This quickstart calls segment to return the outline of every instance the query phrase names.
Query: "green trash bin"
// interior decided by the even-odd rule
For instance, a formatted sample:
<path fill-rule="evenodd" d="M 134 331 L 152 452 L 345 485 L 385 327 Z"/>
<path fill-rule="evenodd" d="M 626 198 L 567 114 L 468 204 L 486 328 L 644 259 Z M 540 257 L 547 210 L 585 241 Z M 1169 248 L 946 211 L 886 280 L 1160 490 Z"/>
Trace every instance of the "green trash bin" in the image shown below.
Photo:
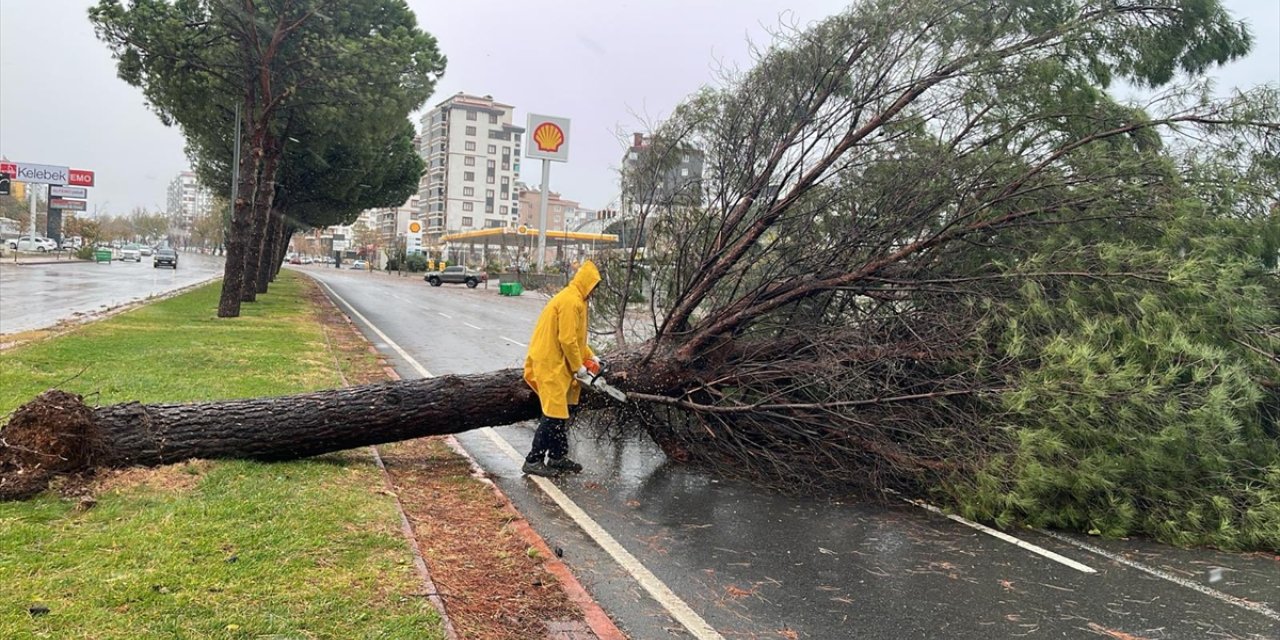
<path fill-rule="evenodd" d="M 100 248 L 95 250 L 94 255 L 95 261 L 99 263 L 103 262 L 112 263 L 112 251 L 109 249 L 102 249 Z"/>
<path fill-rule="evenodd" d="M 514 296 L 519 296 L 522 294 L 523 290 L 522 284 L 519 282 L 510 282 L 511 287 L 509 295 Z"/>

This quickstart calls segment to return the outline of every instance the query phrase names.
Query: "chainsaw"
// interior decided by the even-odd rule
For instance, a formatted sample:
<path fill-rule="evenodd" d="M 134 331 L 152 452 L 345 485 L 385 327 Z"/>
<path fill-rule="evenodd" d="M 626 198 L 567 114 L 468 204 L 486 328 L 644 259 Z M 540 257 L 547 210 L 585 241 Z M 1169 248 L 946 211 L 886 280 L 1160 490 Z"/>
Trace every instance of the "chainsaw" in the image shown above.
<path fill-rule="evenodd" d="M 589 360 L 583 364 L 588 371 L 584 374 L 575 374 L 575 378 L 584 386 L 598 392 L 603 393 L 620 402 L 627 403 L 627 397 L 625 393 L 610 384 L 605 378 L 606 368 L 595 360 Z"/>

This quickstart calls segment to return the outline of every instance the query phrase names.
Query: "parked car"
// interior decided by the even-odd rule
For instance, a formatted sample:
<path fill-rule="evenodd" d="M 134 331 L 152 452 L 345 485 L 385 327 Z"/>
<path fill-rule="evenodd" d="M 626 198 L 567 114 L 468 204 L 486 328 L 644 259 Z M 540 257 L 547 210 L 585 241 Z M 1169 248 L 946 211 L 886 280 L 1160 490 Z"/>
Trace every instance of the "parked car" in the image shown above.
<path fill-rule="evenodd" d="M 364 260 L 355 260 L 350 268 L 354 270 L 368 270 L 368 263 Z"/>
<path fill-rule="evenodd" d="M 29 237 L 22 237 L 9 241 L 9 248 L 21 251 L 36 251 L 40 252 L 55 251 L 58 249 L 58 243 L 51 239 L 42 237 L 37 237 L 33 239 Z"/>
<path fill-rule="evenodd" d="M 140 249 L 137 245 L 129 244 L 120 249 L 119 259 L 122 261 L 131 260 L 141 263 L 141 253 Z"/>
<path fill-rule="evenodd" d="M 481 283 L 487 281 L 487 272 L 469 269 L 463 266 L 450 266 L 441 271 L 428 272 L 423 279 L 433 286 L 440 286 L 445 283 L 458 284 L 464 284 L 469 288 L 475 288 Z"/>
<path fill-rule="evenodd" d="M 163 247 L 156 250 L 153 257 L 153 268 L 158 268 L 161 266 L 169 266 L 176 270 L 178 266 L 178 257 L 177 253 L 174 249 L 167 247 Z"/>
<path fill-rule="evenodd" d="M 64 250 L 75 250 L 80 249 L 83 245 L 83 239 L 77 236 L 70 236 L 72 237 L 67 237 L 62 240 L 61 248 Z"/>

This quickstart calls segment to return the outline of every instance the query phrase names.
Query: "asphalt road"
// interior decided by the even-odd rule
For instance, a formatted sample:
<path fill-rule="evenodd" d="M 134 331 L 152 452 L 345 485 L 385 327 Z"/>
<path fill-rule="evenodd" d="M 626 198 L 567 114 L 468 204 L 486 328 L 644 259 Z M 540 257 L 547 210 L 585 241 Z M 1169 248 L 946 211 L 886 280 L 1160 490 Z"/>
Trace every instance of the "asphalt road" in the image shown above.
<path fill-rule="evenodd" d="M 532 423 L 466 433 L 458 438 L 552 545 L 564 548 L 564 559 L 620 626 L 635 638 L 1009 638 L 1013 637 L 1190 639 L 1213 638 L 1280 638 L 1280 556 L 1180 550 L 1142 541 L 1111 541 L 1023 529 L 1003 538 L 916 505 L 872 505 L 829 497 L 778 495 L 743 482 L 714 477 L 671 463 L 647 441 L 604 442 L 573 432 L 573 456 L 587 467 L 583 474 L 543 484 L 520 474 L 518 456 L 529 450 Z M 432 288 L 417 278 L 316 267 L 299 268 L 319 279 L 360 315 L 356 321 L 405 378 L 419 377 L 421 366 L 434 375 L 483 371 L 521 365 L 528 335 L 544 298 L 499 298 L 496 289 Z"/>
<path fill-rule="evenodd" d="M 60 321 L 94 314 L 119 305 L 141 300 L 221 275 L 223 268 L 222 258 L 190 253 L 180 253 L 178 269 L 154 268 L 150 257 L 145 255 L 140 263 L 115 261 L 111 263 L 67 262 L 48 264 L 15 264 L 0 260 L 0 335 L 50 327 Z"/>

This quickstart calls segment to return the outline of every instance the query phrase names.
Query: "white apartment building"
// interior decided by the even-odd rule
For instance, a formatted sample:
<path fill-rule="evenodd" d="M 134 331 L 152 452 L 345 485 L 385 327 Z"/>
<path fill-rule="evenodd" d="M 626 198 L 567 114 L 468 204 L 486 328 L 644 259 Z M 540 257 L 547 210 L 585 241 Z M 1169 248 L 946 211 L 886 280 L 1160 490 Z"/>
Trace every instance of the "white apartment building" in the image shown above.
<path fill-rule="evenodd" d="M 200 184 L 194 172 L 190 171 L 183 171 L 170 182 L 167 191 L 167 212 L 173 222 L 174 226 L 184 231 L 188 230 L 195 219 L 212 211 L 213 205 L 213 195 L 212 191 Z"/>
<path fill-rule="evenodd" d="M 519 193 L 515 183 L 519 176 L 523 128 L 513 123 L 514 106 L 495 102 L 491 95 L 482 97 L 459 93 L 441 103 L 423 116 L 419 152 L 426 164 L 426 170 L 420 182 L 418 201 L 427 230 L 427 244 L 435 243 L 441 235 L 476 229 L 514 226 L 519 218 Z"/>

